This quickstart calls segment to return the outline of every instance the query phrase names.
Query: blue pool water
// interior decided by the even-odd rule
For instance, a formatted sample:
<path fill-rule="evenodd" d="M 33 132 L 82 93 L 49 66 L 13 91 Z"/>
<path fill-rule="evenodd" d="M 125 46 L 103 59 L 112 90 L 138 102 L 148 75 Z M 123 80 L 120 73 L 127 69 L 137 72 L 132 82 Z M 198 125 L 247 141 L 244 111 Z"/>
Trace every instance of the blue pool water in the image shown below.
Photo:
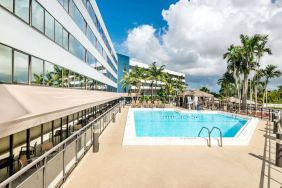
<path fill-rule="evenodd" d="M 213 126 L 219 127 L 222 131 L 223 137 L 234 137 L 239 130 L 247 123 L 247 119 L 237 118 L 222 114 L 211 114 L 198 112 L 186 114 L 174 111 L 149 111 L 134 111 L 134 116 L 136 135 L 138 137 L 198 137 L 199 132 L 203 126 L 207 127 L 211 130 Z M 211 135 L 211 137 L 218 137 L 219 135 L 218 131 L 214 131 Z M 203 130 L 200 137 L 204 137 L 208 136 L 207 131 Z"/>

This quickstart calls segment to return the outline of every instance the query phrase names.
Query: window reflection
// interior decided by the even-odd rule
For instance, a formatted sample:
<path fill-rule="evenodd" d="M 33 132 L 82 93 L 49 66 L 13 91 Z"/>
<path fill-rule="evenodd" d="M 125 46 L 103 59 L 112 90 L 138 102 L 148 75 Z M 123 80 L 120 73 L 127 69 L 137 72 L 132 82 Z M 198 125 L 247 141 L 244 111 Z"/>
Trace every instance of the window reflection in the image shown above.
<path fill-rule="evenodd" d="M 52 86 L 53 82 L 54 69 L 54 65 L 46 61 L 45 62 L 45 73 L 44 77 L 45 85 L 48 86 Z"/>
<path fill-rule="evenodd" d="M 73 0 L 70 0 L 69 5 L 69 13 L 71 17 L 72 17 L 75 22 L 84 33 L 86 30 L 86 23 L 83 17 L 78 9 L 74 3 Z"/>
<path fill-rule="evenodd" d="M 15 14 L 25 21 L 25 22 L 29 23 L 29 0 L 15 0 Z"/>
<path fill-rule="evenodd" d="M 87 60 L 86 58 L 87 65 L 88 63 L 91 67 L 95 68 L 96 64 L 95 66 L 95 60 L 96 62 L 95 58 L 91 53 L 87 52 Z"/>
<path fill-rule="evenodd" d="M 37 2 L 33 0 L 32 3 L 32 26 L 33 26 L 42 32 L 44 32 L 44 10 L 41 5 L 37 3 Z"/>
<path fill-rule="evenodd" d="M 4 82 L 11 83 L 12 81 L 12 49 L 3 45 L 0 44 L 0 82 Z"/>
<path fill-rule="evenodd" d="M 8 10 L 12 12 L 13 10 L 13 1 L 11 0 L 0 0 L 0 4 L 4 7 L 8 9 Z"/>
<path fill-rule="evenodd" d="M 62 72 L 63 74 L 62 69 L 60 66 L 56 65 L 54 65 L 54 69 L 53 80 L 53 86 L 62 87 Z"/>
<path fill-rule="evenodd" d="M 69 86 L 69 70 L 63 68 L 62 71 L 63 71 L 62 74 L 62 86 L 68 88 Z"/>
<path fill-rule="evenodd" d="M 74 73 L 70 71 L 69 74 L 69 86 L 72 88 L 76 87 L 75 86 L 75 74 Z"/>
<path fill-rule="evenodd" d="M 85 61 L 84 58 L 85 60 L 85 51 L 84 47 L 80 44 L 80 42 L 71 35 L 69 35 L 69 49 L 71 53 L 78 57 L 82 60 Z"/>
<path fill-rule="evenodd" d="M 68 6 L 69 2 L 68 4 L 69 0 L 59 0 L 60 4 L 63 6 L 66 11 L 68 11 Z"/>
<path fill-rule="evenodd" d="M 54 40 L 54 22 L 55 22 L 53 17 L 47 12 L 45 10 L 45 33 L 50 39 Z"/>
<path fill-rule="evenodd" d="M 43 67 L 44 65 L 43 60 L 33 57 L 32 56 L 31 63 L 32 69 L 31 67 L 32 75 L 32 84 L 37 85 L 43 85 Z"/>
<path fill-rule="evenodd" d="M 28 63 L 29 65 L 28 59 L 28 55 L 15 51 L 14 54 L 14 82 L 17 83 L 21 83 L 28 84 Z"/>
<path fill-rule="evenodd" d="M 60 45 L 62 46 L 63 42 L 63 28 L 60 23 L 59 24 L 56 20 L 55 23 L 55 42 Z"/>
<path fill-rule="evenodd" d="M 68 46 L 68 33 L 64 28 L 63 31 L 63 47 L 68 50 L 69 49 Z"/>

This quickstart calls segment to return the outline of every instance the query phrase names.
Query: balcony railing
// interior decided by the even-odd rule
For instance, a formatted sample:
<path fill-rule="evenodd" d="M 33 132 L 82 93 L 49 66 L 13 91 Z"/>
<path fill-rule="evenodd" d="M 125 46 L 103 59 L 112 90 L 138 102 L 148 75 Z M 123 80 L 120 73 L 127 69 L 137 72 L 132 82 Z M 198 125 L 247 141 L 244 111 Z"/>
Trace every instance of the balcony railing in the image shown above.
<path fill-rule="evenodd" d="M 115 119 L 116 114 L 121 111 L 122 104 L 123 106 L 125 101 L 121 101 L 95 119 L 86 125 L 66 139 L 36 159 L 35 159 L 12 176 L 7 179 L 0 184 L 0 188 L 29 187 L 45 188 L 46 187 L 57 187 L 61 185 L 66 179 L 71 172 L 86 153 L 91 147 L 94 143 L 94 135 L 101 135 L 110 122 Z"/>

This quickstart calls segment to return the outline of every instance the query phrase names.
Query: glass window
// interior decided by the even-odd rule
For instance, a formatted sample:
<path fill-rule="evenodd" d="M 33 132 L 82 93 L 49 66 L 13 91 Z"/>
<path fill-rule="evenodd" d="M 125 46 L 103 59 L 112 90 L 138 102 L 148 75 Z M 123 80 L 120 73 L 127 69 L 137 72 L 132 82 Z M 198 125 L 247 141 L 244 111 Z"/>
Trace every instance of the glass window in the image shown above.
<path fill-rule="evenodd" d="M 15 0 L 15 14 L 25 21 L 25 22 L 29 23 L 29 0 Z"/>
<path fill-rule="evenodd" d="M 95 68 L 96 64 L 95 66 L 96 59 L 95 58 L 91 53 L 87 52 L 87 62 L 91 67 Z"/>
<path fill-rule="evenodd" d="M 55 23 L 55 42 L 60 45 L 62 46 L 63 40 L 63 28 L 60 23 L 59 24 L 56 20 Z"/>
<path fill-rule="evenodd" d="M 0 0 L 0 4 L 4 7 L 8 9 L 9 11 L 13 12 L 13 1 L 11 0 Z"/>
<path fill-rule="evenodd" d="M 63 31 L 63 47 L 68 50 L 68 33 L 64 28 Z"/>
<path fill-rule="evenodd" d="M 52 86 L 53 85 L 54 65 L 46 61 L 45 62 L 45 76 L 44 74 L 45 80 L 44 78 L 45 82 L 45 85 L 50 86 Z"/>
<path fill-rule="evenodd" d="M 28 84 L 28 74 L 29 76 L 28 66 L 29 62 L 28 55 L 15 51 L 14 54 L 14 82 L 17 83 L 21 83 Z"/>
<path fill-rule="evenodd" d="M 32 74 L 32 84 L 37 85 L 42 85 L 43 83 L 43 67 L 44 65 L 43 60 L 33 57 L 32 56 L 31 62 L 31 66 L 32 66 L 31 70 Z"/>
<path fill-rule="evenodd" d="M 59 65 L 54 65 L 54 69 L 53 82 L 53 86 L 63 87 L 62 86 L 62 72 L 63 74 L 62 70 L 62 67 L 58 66 Z"/>
<path fill-rule="evenodd" d="M 69 35 L 69 48 L 70 52 L 76 56 L 77 57 L 84 61 L 85 61 L 85 50 L 83 46 L 81 45 L 79 41 L 75 39 L 72 35 Z"/>
<path fill-rule="evenodd" d="M 73 18 L 74 22 L 78 25 L 80 29 L 84 32 L 86 31 L 86 23 L 82 15 L 74 3 L 73 0 L 70 0 L 69 9 L 69 15 Z"/>
<path fill-rule="evenodd" d="M 32 3 L 32 26 L 33 26 L 42 32 L 44 32 L 44 10 L 41 5 L 37 3 L 37 2 L 33 0 Z"/>
<path fill-rule="evenodd" d="M 53 17 L 47 12 L 45 10 L 45 33 L 50 39 L 54 40 L 54 26 L 55 22 Z"/>
<path fill-rule="evenodd" d="M 12 49 L 0 44 L 0 82 L 6 82 L 11 83 L 12 81 Z"/>
<path fill-rule="evenodd" d="M 94 47 L 95 46 L 96 48 L 97 43 L 96 45 L 97 41 L 97 40 L 94 34 L 90 28 L 88 27 L 87 26 L 87 30 L 86 34 L 88 39 L 90 40 Z"/>
<path fill-rule="evenodd" d="M 75 74 L 73 72 L 69 72 L 69 76 L 68 74 L 69 78 L 69 87 L 73 88 L 74 86 L 75 88 Z"/>
<path fill-rule="evenodd" d="M 96 27 L 97 27 L 97 18 L 92 6 L 88 0 L 87 5 L 87 10 L 92 20 Z"/>
<path fill-rule="evenodd" d="M 68 11 L 68 8 L 69 4 L 68 6 L 69 2 L 68 4 L 69 0 L 59 0 L 60 4 L 63 6 L 66 11 Z"/>
<path fill-rule="evenodd" d="M 62 81 L 63 83 L 62 82 L 63 87 L 64 87 L 68 88 L 69 86 L 69 70 L 65 69 L 61 70 L 63 71 L 62 76 Z"/>

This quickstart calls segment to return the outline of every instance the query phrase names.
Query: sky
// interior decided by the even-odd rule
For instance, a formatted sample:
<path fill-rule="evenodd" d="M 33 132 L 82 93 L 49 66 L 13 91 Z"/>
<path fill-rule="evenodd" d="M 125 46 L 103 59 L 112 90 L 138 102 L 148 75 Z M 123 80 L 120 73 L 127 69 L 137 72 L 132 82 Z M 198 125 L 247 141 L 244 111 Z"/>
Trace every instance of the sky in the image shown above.
<path fill-rule="evenodd" d="M 239 34 L 245 34 L 252 35 L 257 33 L 269 35 L 269 41 L 268 46 L 272 49 L 273 55 L 264 57 L 261 61 L 261 68 L 263 68 L 268 64 L 276 64 L 282 71 L 282 0 L 203 0 L 96 0 L 97 3 L 117 52 L 125 54 L 144 63 L 149 64 L 155 61 L 160 65 L 163 64 L 169 69 L 185 73 L 187 82 L 190 88 L 198 88 L 205 86 L 209 88 L 213 91 L 218 91 L 219 87 L 216 82 L 226 70 L 227 62 L 223 60 L 222 56 L 231 44 L 239 44 Z M 271 80 L 270 88 L 273 89 L 278 85 L 282 85 L 282 78 Z"/>

